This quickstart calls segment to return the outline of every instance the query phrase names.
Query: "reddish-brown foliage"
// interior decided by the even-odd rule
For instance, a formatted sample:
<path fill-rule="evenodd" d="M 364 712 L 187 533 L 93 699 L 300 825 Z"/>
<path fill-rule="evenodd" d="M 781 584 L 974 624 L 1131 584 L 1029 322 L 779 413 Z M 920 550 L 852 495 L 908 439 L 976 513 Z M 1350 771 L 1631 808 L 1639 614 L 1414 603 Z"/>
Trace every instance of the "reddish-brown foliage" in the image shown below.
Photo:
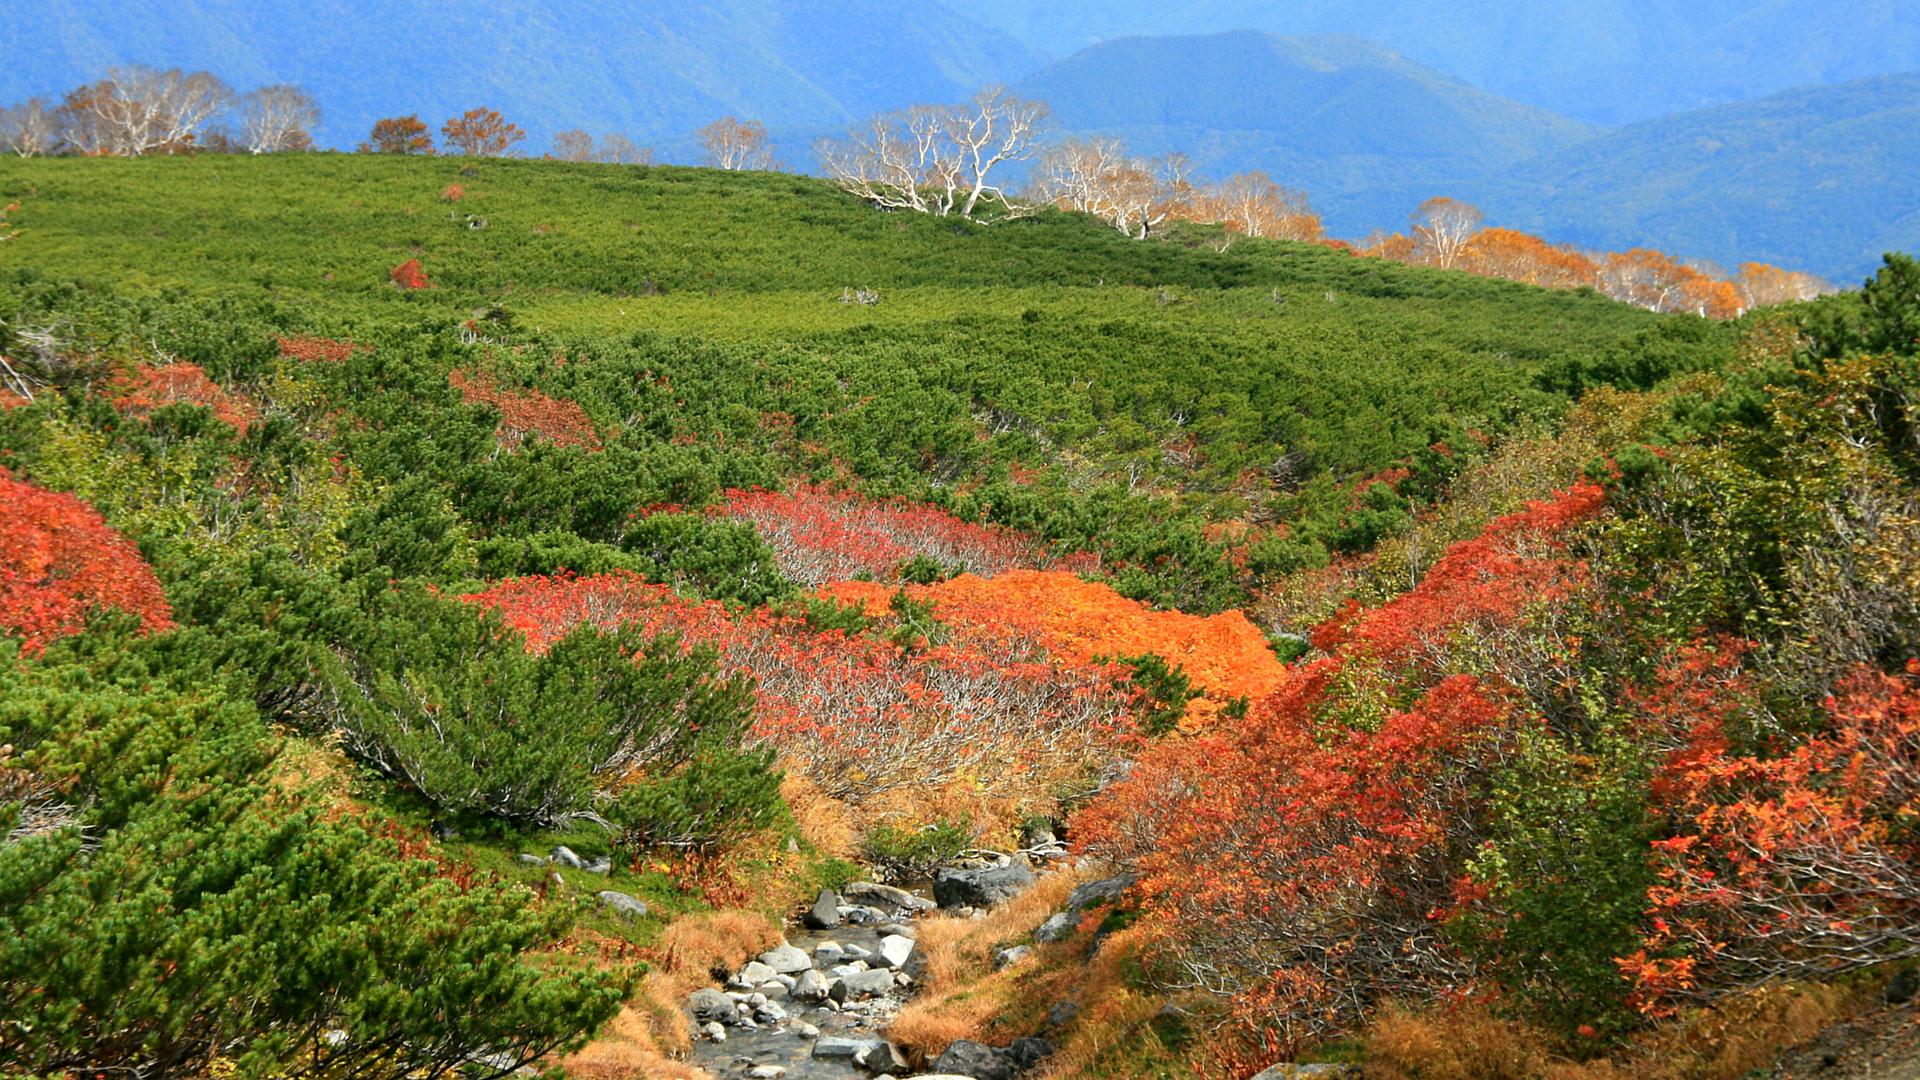
<path fill-rule="evenodd" d="M 243 434 L 258 417 L 258 409 L 251 403 L 222 389 L 197 365 L 181 362 L 162 365 L 137 365 L 121 373 L 112 381 L 114 406 L 134 416 L 144 416 L 167 405 L 186 404 L 207 407 L 215 417 Z"/>
<path fill-rule="evenodd" d="M 865 575 L 880 580 L 895 580 L 901 563 L 916 555 L 927 555 L 948 566 L 963 566 L 974 573 L 993 575 L 1017 568 L 1057 568 L 1086 573 L 1098 568 L 1098 557 L 1083 553 L 1056 555 L 1045 542 L 1010 529 L 969 523 L 935 507 L 901 500 L 876 500 L 818 485 L 801 484 L 786 492 L 729 490 L 722 512 L 735 519 L 750 521 L 772 549 L 784 575 L 806 586 L 820 586 Z"/>
<path fill-rule="evenodd" d="M 529 435 L 537 435 L 560 446 L 576 446 L 598 451 L 600 443 L 591 420 L 577 403 L 551 397 L 534 390 L 510 390 L 502 387 L 482 372 L 467 373 L 456 370 L 449 374 L 449 381 L 467 403 L 485 404 L 495 408 L 501 416 L 499 439 L 508 446 L 517 445 Z"/>
<path fill-rule="evenodd" d="M 390 272 L 390 280 L 398 287 L 404 290 L 415 290 L 431 288 L 431 283 L 424 271 L 418 258 L 413 258 L 395 266 Z"/>
<path fill-rule="evenodd" d="M 907 587 L 908 597 L 932 603 L 936 616 L 963 637 L 988 649 L 1005 640 L 1036 641 L 1053 657 L 1080 662 L 1153 653 L 1184 670 L 1201 696 L 1189 705 L 1189 720 L 1195 727 L 1210 724 L 1220 709 L 1238 699 L 1259 701 L 1280 685 L 1286 673 L 1259 630 L 1237 610 L 1205 618 L 1174 611 L 1159 611 L 1119 595 L 1110 587 L 1061 571 L 1012 570 L 988 579 L 967 573 L 937 585 Z M 885 613 L 893 591 L 870 583 L 843 582 L 822 591 L 845 602 L 859 602 L 876 616 Z"/>
<path fill-rule="evenodd" d="M 733 615 L 717 602 L 694 603 L 632 574 L 616 573 L 591 577 L 537 577 L 512 580 L 463 599 L 496 608 L 539 649 L 577 625 L 636 624 L 649 634 L 676 633 L 688 646 L 705 645 L 717 649 L 724 669 L 753 677 L 756 683 L 756 734 L 779 748 L 789 763 L 833 796 L 858 803 L 904 790 L 964 783 L 984 803 L 1004 809 L 1037 808 L 1059 778 L 1099 762 L 1126 726 L 1116 668 L 1052 663 L 1034 649 L 984 651 L 961 644 L 911 651 L 886 641 L 812 629 L 804 621 L 759 609 Z"/>
<path fill-rule="evenodd" d="M 1643 1011 L 1664 1016 L 1679 1002 L 1781 978 L 1808 978 L 1920 952 L 1920 729 L 1920 662 L 1911 663 L 1904 678 L 1861 669 L 1846 679 L 1827 703 L 1829 727 L 1781 754 L 1742 754 L 1732 751 L 1731 722 L 1750 694 L 1738 667 L 1739 649 L 1687 649 L 1672 667 L 1648 713 L 1673 724 L 1685 742 L 1670 754 L 1653 790 L 1673 819 L 1672 835 L 1654 844 L 1661 879 L 1649 893 L 1650 928 L 1642 949 L 1619 961 Z"/>
<path fill-rule="evenodd" d="M 370 347 L 360 345 L 354 342 L 302 335 L 291 335 L 278 337 L 279 353 L 281 357 L 306 362 L 342 363 L 350 358 L 355 351 L 363 349 L 371 351 Z"/>
<path fill-rule="evenodd" d="M 0 631 L 23 640 L 26 653 L 40 652 L 49 641 L 83 629 L 88 611 L 96 607 L 117 608 L 138 616 L 145 631 L 171 628 L 171 612 L 158 581 L 133 544 L 111 528 L 89 504 L 69 494 L 50 492 L 14 478 L 5 468 L 0 468 Z"/>

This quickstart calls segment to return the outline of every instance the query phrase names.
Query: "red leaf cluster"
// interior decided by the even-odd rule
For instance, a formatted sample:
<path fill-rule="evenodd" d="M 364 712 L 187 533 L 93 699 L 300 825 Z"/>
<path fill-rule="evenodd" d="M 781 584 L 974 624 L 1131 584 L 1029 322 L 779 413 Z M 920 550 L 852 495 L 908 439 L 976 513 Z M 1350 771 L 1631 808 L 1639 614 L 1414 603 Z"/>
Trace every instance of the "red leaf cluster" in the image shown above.
<path fill-rule="evenodd" d="M 207 407 L 215 417 L 243 434 L 259 416 L 259 409 L 248 401 L 221 388 L 199 366 L 189 363 L 175 362 L 162 365 L 136 365 L 117 376 L 112 383 L 114 407 L 132 415 L 144 417 L 156 409 L 172 404 L 188 404 Z"/>
<path fill-rule="evenodd" d="M 371 348 L 353 342 L 313 336 L 294 335 L 278 337 L 279 355 L 284 358 L 305 362 L 338 363 L 346 362 L 356 350 Z"/>
<path fill-rule="evenodd" d="M 1238 699 L 1259 701 L 1279 686 L 1287 673 L 1258 629 L 1238 610 L 1208 617 L 1155 609 L 1123 597 L 1106 584 L 1089 582 L 1064 571 L 1009 570 L 989 579 L 967 573 L 935 585 L 906 587 L 908 597 L 933 604 L 936 616 L 966 639 L 990 650 L 1011 641 L 1038 641 L 1051 657 L 1079 662 L 1152 653 L 1183 669 L 1201 695 L 1188 705 L 1190 726 L 1209 726 L 1220 708 Z M 874 616 L 885 614 L 894 590 L 866 582 L 840 582 L 821 591 L 843 602 L 859 602 Z"/>
<path fill-rule="evenodd" d="M 83 630 L 88 611 L 96 607 L 118 608 L 138 616 L 144 629 L 151 631 L 171 628 L 171 612 L 157 578 L 132 543 L 111 528 L 89 504 L 70 494 L 51 492 L 14 478 L 5 468 L 0 468 L 0 631 L 23 640 L 26 653 L 39 653 L 51 640 Z"/>
<path fill-rule="evenodd" d="M 424 271 L 419 259 L 413 258 L 395 266 L 390 272 L 390 279 L 394 285 L 404 290 L 415 290 L 431 288 L 431 283 Z"/>
<path fill-rule="evenodd" d="M 784 575 L 802 584 L 816 587 L 864 575 L 879 580 L 895 580 L 900 564 L 916 555 L 928 555 L 946 566 L 963 565 L 970 571 L 989 576 L 1018 568 L 1058 568 L 1077 573 L 1097 570 L 1098 557 L 1083 553 L 1056 555 L 1044 541 L 1007 528 L 969 523 L 935 507 L 899 499 L 875 500 L 819 485 L 801 484 L 787 492 L 729 489 L 722 512 L 730 517 L 751 522 L 772 549 Z"/>
<path fill-rule="evenodd" d="M 534 390 L 510 390 L 499 386 L 493 379 L 481 372 L 465 373 L 456 369 L 449 374 L 449 382 L 469 404 L 487 404 L 499 412 L 501 419 L 498 435 L 503 444 L 516 446 L 529 435 L 537 435 L 559 446 L 599 450 L 600 442 L 591 420 L 581 406 L 571 401 L 553 398 Z"/>
<path fill-rule="evenodd" d="M 910 651 L 887 641 L 812 628 L 803 620 L 761 608 L 734 614 L 717 602 L 691 602 L 634 574 L 619 572 L 591 577 L 553 576 L 514 579 L 462 599 L 494 608 L 536 648 L 543 648 L 575 626 L 636 624 L 649 635 L 676 634 L 688 646 L 714 647 L 723 669 L 755 680 L 757 737 L 778 747 L 788 762 L 833 795 L 859 804 L 901 789 L 966 782 L 987 802 L 1038 802 L 1061 775 L 1100 759 L 1126 730 L 1125 696 L 1117 669 L 1102 665 L 1052 663 L 1035 649 L 986 651 L 962 644 Z"/>

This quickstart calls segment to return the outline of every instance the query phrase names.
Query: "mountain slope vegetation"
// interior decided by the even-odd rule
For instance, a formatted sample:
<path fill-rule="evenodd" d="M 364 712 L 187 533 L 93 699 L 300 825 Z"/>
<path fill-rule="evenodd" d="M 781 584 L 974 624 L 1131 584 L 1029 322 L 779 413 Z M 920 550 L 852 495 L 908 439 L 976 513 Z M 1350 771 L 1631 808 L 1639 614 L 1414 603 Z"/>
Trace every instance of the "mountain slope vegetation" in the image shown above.
<path fill-rule="evenodd" d="M 828 924 L 928 872 L 947 908 L 877 942 L 912 972 L 809 966 L 811 994 L 875 995 L 892 1049 L 821 1037 L 816 1050 L 1063 1077 L 1250 1076 L 1279 1059 L 1361 1061 L 1371 1073 L 1508 1076 L 1737 1078 L 1816 1025 L 1897 994 L 1919 954 L 1920 580 L 1914 575 L 1920 264 L 1895 255 L 1864 291 L 1717 321 L 1182 222 L 1133 240 L 1097 219 L 1050 209 L 993 223 L 878 210 L 819 180 L 769 172 L 328 153 L 5 160 L 0 171 L 0 920 L 0 1012 L 37 1018 L 0 1032 L 0 1072 L 409 1077 L 558 1068 L 578 1077 L 705 1079 L 696 1060 L 736 1067 L 747 1025 L 806 1046 L 767 959 L 796 910 Z M 713 984 L 737 973 L 769 1000 L 735 1004 Z M 1023 893 L 953 892 L 982 872 Z"/>

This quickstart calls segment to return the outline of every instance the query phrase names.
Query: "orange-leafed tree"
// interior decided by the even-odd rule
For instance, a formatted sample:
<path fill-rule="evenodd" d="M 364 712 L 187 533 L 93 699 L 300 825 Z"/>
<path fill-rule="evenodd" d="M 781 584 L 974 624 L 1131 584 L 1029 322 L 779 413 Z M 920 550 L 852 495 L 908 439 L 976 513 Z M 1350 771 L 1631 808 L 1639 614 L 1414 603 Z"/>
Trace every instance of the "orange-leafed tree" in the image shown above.
<path fill-rule="evenodd" d="M 1833 292 L 1833 286 L 1815 275 L 1786 269 L 1760 262 L 1748 262 L 1742 264 L 1732 283 L 1738 289 L 1745 307 L 1752 308 L 1812 299 Z"/>
<path fill-rule="evenodd" d="M 1595 286 L 1598 280 L 1598 268 L 1592 259 L 1575 249 L 1553 245 L 1534 235 L 1510 229 L 1495 227 L 1485 229 L 1474 236 L 1463 253 L 1462 267 L 1476 273 L 1549 288 L 1570 289 Z"/>
<path fill-rule="evenodd" d="M 0 633 L 22 640 L 25 652 L 37 653 L 53 640 L 81 630 L 94 608 L 115 608 L 136 616 L 145 631 L 171 628 L 171 612 L 159 582 L 133 543 L 110 527 L 93 507 L 73 495 L 48 491 L 14 477 L 8 470 L 0 467 Z"/>
<path fill-rule="evenodd" d="M 360 152 L 406 155 L 432 155 L 435 150 L 426 124 L 413 114 L 381 119 L 374 124 L 368 141 L 360 144 Z"/>
<path fill-rule="evenodd" d="M 500 113 L 492 109 L 483 107 L 469 110 L 460 116 L 448 120 L 442 127 L 443 140 L 447 151 L 469 156 L 504 156 L 512 146 L 526 139 L 526 133 L 522 128 L 506 121 Z"/>

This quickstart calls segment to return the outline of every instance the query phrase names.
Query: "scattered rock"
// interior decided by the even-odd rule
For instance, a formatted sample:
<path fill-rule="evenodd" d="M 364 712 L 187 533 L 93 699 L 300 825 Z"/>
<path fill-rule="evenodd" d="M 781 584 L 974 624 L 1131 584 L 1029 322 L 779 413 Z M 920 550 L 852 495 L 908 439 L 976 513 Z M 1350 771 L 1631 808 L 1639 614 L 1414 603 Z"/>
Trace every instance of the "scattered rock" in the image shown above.
<path fill-rule="evenodd" d="M 774 979 L 776 972 L 772 967 L 760 961 L 749 961 L 730 981 L 729 985 L 743 988 L 754 987 Z"/>
<path fill-rule="evenodd" d="M 810 969 L 800 975 L 792 991 L 793 997 L 800 1000 L 817 1001 L 826 997 L 830 988 L 827 978 L 818 971 Z"/>
<path fill-rule="evenodd" d="M 823 966 L 830 967 L 840 962 L 846 956 L 844 948 L 836 942 L 830 941 L 823 941 L 815 945 L 814 954 L 815 966 Z"/>
<path fill-rule="evenodd" d="M 518 857 L 518 862 L 524 865 L 537 866 L 547 866 L 549 861 L 544 857 L 527 853 L 521 853 Z"/>
<path fill-rule="evenodd" d="M 1895 974 L 1886 987 L 1883 993 L 1885 1002 L 1892 1005 L 1901 1005 L 1913 1000 L 1920 991 L 1920 969 L 1908 968 Z"/>
<path fill-rule="evenodd" d="M 1046 1019 L 1047 1026 L 1051 1028 L 1063 1027 L 1073 1022 L 1081 1012 L 1081 1007 L 1078 1003 L 1071 1001 L 1064 1001 L 1055 1005 L 1049 1012 Z"/>
<path fill-rule="evenodd" d="M 822 1035 L 815 1041 L 811 1054 L 812 1058 L 824 1060 L 853 1060 L 856 1055 L 873 1045 L 873 1041 L 852 1039 L 838 1036 L 826 1036 Z"/>
<path fill-rule="evenodd" d="M 1047 1040 L 1036 1037 L 1025 1037 L 1014 1040 L 1005 1052 L 1007 1059 L 1011 1061 L 1016 1072 L 1023 1072 L 1034 1068 L 1046 1057 L 1053 1053 L 1054 1047 Z"/>
<path fill-rule="evenodd" d="M 457 841 L 461 835 L 451 826 L 437 819 L 429 822 L 429 830 L 435 838 L 442 842 L 450 842 Z"/>
<path fill-rule="evenodd" d="M 976 870 L 945 869 L 938 872 L 933 882 L 933 892 L 938 905 L 943 908 L 972 907 L 988 907 L 1012 898 L 1033 883 L 1034 875 L 1028 867 L 1018 862 L 1012 862 L 1005 865 Z"/>
<path fill-rule="evenodd" d="M 1080 911 L 1092 906 L 1113 901 L 1138 880 L 1138 875 L 1129 872 L 1079 885 L 1069 894 L 1066 910 L 1072 912 Z"/>
<path fill-rule="evenodd" d="M 1255 1075 L 1249 1080 L 1300 1080 L 1311 1077 L 1331 1078 L 1346 1077 L 1358 1077 L 1361 1073 L 1355 1066 L 1335 1063 L 1313 1063 L 1309 1064 L 1278 1063 Z"/>
<path fill-rule="evenodd" d="M 855 882 L 845 886 L 841 892 L 847 897 L 883 904 L 898 910 L 918 911 L 932 908 L 934 904 L 904 889 L 872 882 Z"/>
<path fill-rule="evenodd" d="M 697 1023 L 720 1022 L 724 1023 L 732 1020 L 735 1015 L 735 1003 L 720 991 L 710 988 L 703 988 L 693 992 L 688 1001 L 689 1011 Z"/>
<path fill-rule="evenodd" d="M 832 929 L 840 925 L 839 899 L 832 890 L 822 889 L 812 907 L 801 920 L 809 928 L 820 930 Z"/>
<path fill-rule="evenodd" d="M 844 1005 L 848 1001 L 883 995 L 894 987 L 893 973 L 885 970 L 854 972 L 834 982 L 829 989 L 828 999 Z"/>
<path fill-rule="evenodd" d="M 896 968 L 902 968 L 915 951 L 915 940 L 899 935 L 890 935 L 881 939 L 875 961 L 877 966 Z"/>
<path fill-rule="evenodd" d="M 788 1017 L 786 1010 L 776 1002 L 766 1001 L 756 1006 L 753 1016 L 758 1023 L 775 1024 L 785 1021 Z"/>
<path fill-rule="evenodd" d="M 908 1063 L 899 1050 L 886 1041 L 877 1041 L 870 1044 L 854 1055 L 854 1063 L 862 1068 L 874 1073 L 887 1073 L 908 1068 Z"/>
<path fill-rule="evenodd" d="M 576 869 L 586 869 L 589 865 L 583 858 L 564 845 L 558 845 L 553 848 L 551 854 L 551 862 Z"/>
<path fill-rule="evenodd" d="M 789 944 L 783 944 L 774 949 L 762 954 L 758 961 L 771 969 L 771 973 L 795 974 L 812 969 L 813 961 L 805 952 Z M 763 979 L 754 981 L 767 981 Z"/>
<path fill-rule="evenodd" d="M 969 1040 L 957 1040 L 948 1046 L 932 1064 L 933 1070 L 937 1073 L 970 1077 L 974 1080 L 1013 1080 L 1016 1070 L 1014 1064 L 1006 1052 Z"/>
<path fill-rule="evenodd" d="M 893 922 L 886 922 L 875 927 L 876 932 L 883 936 L 894 935 L 910 938 L 917 938 L 917 928 L 909 923 Z"/>
<path fill-rule="evenodd" d="M 603 890 L 597 893 L 598 899 L 607 907 L 629 919 L 644 917 L 648 912 L 648 907 L 644 902 L 628 894 L 612 890 Z"/>
<path fill-rule="evenodd" d="M 584 868 L 588 872 L 601 875 L 606 875 L 610 874 L 612 867 L 611 860 L 606 858 L 601 858 L 591 863 Z"/>
<path fill-rule="evenodd" d="M 1022 962 L 1033 955 L 1033 950 L 1030 946 L 1019 945 L 997 950 L 993 957 L 993 965 L 996 970 L 1002 970 Z"/>
<path fill-rule="evenodd" d="M 1060 912 L 1050 917 L 1033 932 L 1034 941 L 1045 943 L 1054 943 L 1070 939 L 1078 929 L 1079 919 L 1075 914 L 1068 912 Z"/>
<path fill-rule="evenodd" d="M 713 1042 L 724 1042 L 726 1038 L 726 1032 L 724 1026 L 718 1022 L 709 1022 L 702 1026 L 703 1033 Z"/>
<path fill-rule="evenodd" d="M 775 1065 L 759 1065 L 751 1068 L 744 1074 L 751 1080 L 779 1080 L 786 1075 L 786 1068 Z"/>
<path fill-rule="evenodd" d="M 794 1025 L 790 1030 L 798 1037 L 804 1039 L 812 1039 L 820 1037 L 820 1029 L 814 1025 L 803 1022 Z"/>

